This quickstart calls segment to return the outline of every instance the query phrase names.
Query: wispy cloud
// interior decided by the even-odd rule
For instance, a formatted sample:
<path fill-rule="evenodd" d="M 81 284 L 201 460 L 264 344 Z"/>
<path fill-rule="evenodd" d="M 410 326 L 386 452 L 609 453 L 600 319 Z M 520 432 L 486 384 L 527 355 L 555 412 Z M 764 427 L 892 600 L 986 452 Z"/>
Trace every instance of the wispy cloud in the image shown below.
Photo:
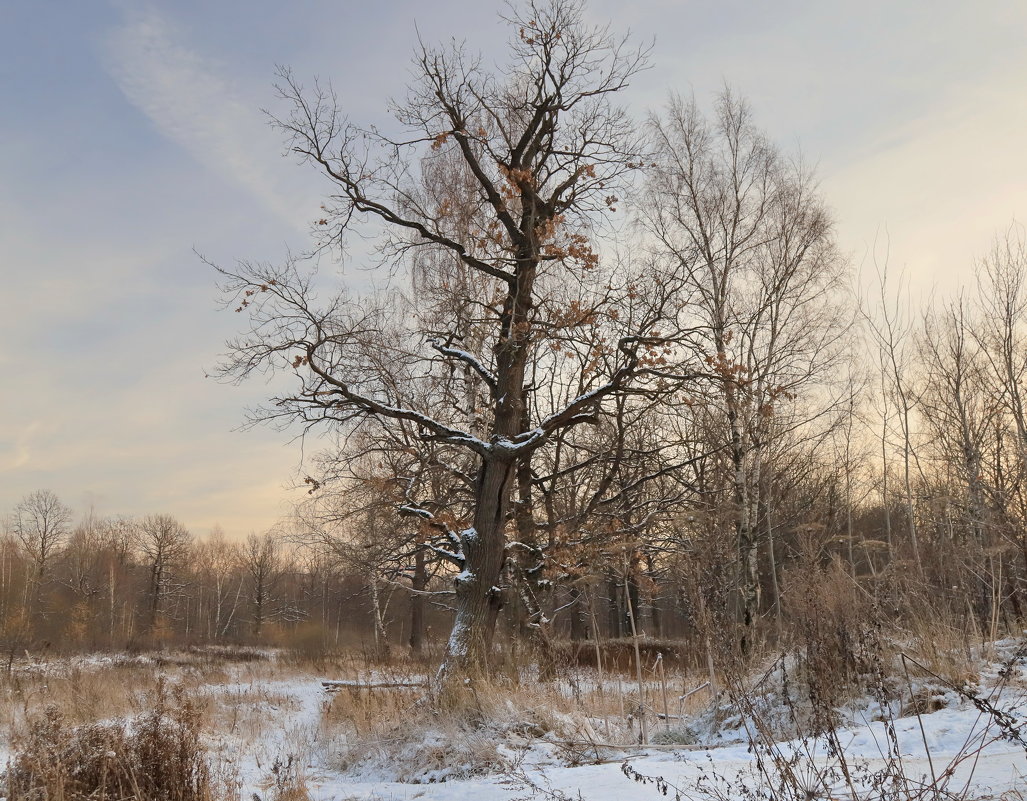
<path fill-rule="evenodd" d="M 31 449 L 32 441 L 44 425 L 38 420 L 34 420 L 23 426 L 17 435 L 9 450 L 5 448 L 0 456 L 0 473 L 19 469 L 28 465 L 31 460 Z"/>
<path fill-rule="evenodd" d="M 256 104 L 243 100 L 238 89 L 223 76 L 228 70 L 182 43 L 180 33 L 168 19 L 152 8 L 126 10 L 124 22 L 107 37 L 105 52 L 107 69 L 129 101 L 149 118 L 162 134 L 186 149 L 197 161 L 245 187 L 278 217 L 292 225 L 303 228 L 301 205 L 274 167 L 281 162 L 279 148 Z"/>

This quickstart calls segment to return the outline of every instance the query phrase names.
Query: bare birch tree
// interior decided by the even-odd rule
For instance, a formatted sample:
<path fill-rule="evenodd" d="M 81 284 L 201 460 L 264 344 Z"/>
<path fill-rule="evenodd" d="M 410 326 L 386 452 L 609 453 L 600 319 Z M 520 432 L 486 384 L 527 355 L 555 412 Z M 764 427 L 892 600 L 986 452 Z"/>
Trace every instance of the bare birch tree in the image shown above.
<path fill-rule="evenodd" d="M 901 275 L 898 287 L 893 291 L 889 282 L 888 262 L 886 258 L 883 264 L 877 266 L 876 281 L 876 297 L 862 309 L 862 315 L 877 352 L 885 415 L 894 407 L 901 447 L 905 520 L 915 568 L 919 576 L 924 576 L 924 570 L 916 518 L 913 488 L 915 459 L 914 438 L 916 424 L 915 415 L 918 400 L 911 374 L 914 367 L 914 321 L 910 312 L 908 294 L 904 289 Z M 887 449 L 889 430 L 887 415 L 882 427 L 882 450 Z M 887 459 L 885 455 L 884 478 L 886 489 L 888 476 Z M 884 501 L 887 510 L 889 499 L 885 496 Z M 890 527 L 890 514 L 887 519 Z"/>
<path fill-rule="evenodd" d="M 759 532 L 761 472 L 768 442 L 818 418 L 838 402 L 830 396 L 818 397 L 839 360 L 841 338 L 847 328 L 847 316 L 838 301 L 843 264 L 835 249 L 830 216 L 809 170 L 798 161 L 786 159 L 755 125 L 748 105 L 725 91 L 717 100 L 714 116 L 708 118 L 694 102 L 673 98 L 664 116 L 651 119 L 657 152 L 643 223 L 655 238 L 660 252 L 681 270 L 691 302 L 685 308 L 699 328 L 698 352 L 716 378 L 711 408 L 720 421 L 711 428 L 730 461 L 731 507 L 737 548 L 739 617 L 748 630 L 760 610 Z M 801 395 L 805 408 L 795 405 Z"/>

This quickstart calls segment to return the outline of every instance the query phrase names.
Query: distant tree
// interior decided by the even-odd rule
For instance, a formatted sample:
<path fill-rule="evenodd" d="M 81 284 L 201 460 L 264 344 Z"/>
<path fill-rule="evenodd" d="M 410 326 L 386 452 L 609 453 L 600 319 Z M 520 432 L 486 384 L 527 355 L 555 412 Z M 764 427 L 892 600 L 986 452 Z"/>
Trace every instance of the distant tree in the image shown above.
<path fill-rule="evenodd" d="M 227 540 L 223 530 L 216 525 L 207 538 L 196 545 L 200 576 L 208 595 L 207 606 L 208 617 L 207 628 L 210 637 L 215 640 L 226 636 L 233 624 L 245 584 L 245 577 L 241 569 L 243 557 L 239 544 Z"/>
<path fill-rule="evenodd" d="M 42 589 L 55 556 L 67 538 L 72 517 L 71 509 L 63 504 L 55 494 L 48 490 L 38 490 L 25 497 L 15 508 L 13 518 L 13 530 L 32 566 L 31 578 L 26 584 L 25 602 L 27 607 L 31 605 L 36 612 L 45 613 L 39 606 Z"/>
<path fill-rule="evenodd" d="M 166 611 L 165 602 L 169 594 L 176 569 L 180 567 L 189 550 L 192 538 L 187 529 L 170 514 L 147 515 L 141 522 L 138 531 L 138 547 L 144 558 L 148 576 L 147 587 L 147 622 L 151 631 L 155 630 L 161 622 L 161 617 Z"/>
<path fill-rule="evenodd" d="M 310 549 L 328 553 L 341 573 L 359 577 L 370 606 L 375 658 L 387 660 L 390 652 L 386 623 L 392 593 L 416 548 L 416 525 L 402 519 L 397 512 L 395 497 L 387 492 L 388 481 L 361 475 L 358 468 L 350 481 L 329 491 L 322 491 L 298 508 L 296 517 L 297 539 Z"/>
<path fill-rule="evenodd" d="M 279 543 L 273 532 L 267 532 L 261 535 L 251 533 L 244 544 L 242 555 L 243 564 L 249 578 L 249 599 L 252 611 L 252 632 L 254 637 L 260 637 L 265 622 L 273 618 L 276 613 L 274 605 L 277 599 L 277 590 L 283 575 L 283 559 Z"/>
<path fill-rule="evenodd" d="M 884 417 L 881 436 L 882 450 L 886 449 L 890 432 L 890 416 L 895 418 L 901 443 L 906 525 L 914 562 L 918 575 L 923 577 L 924 569 L 915 509 L 914 484 L 914 468 L 918 468 L 915 446 L 916 414 L 920 401 L 913 378 L 915 367 L 915 321 L 910 309 L 907 286 L 903 287 L 903 275 L 899 279 L 899 285 L 893 289 L 889 275 L 888 266 L 885 262 L 877 268 L 876 297 L 862 310 L 865 326 L 876 349 Z M 888 470 L 886 464 L 883 474 L 882 491 L 890 542 L 891 523 L 888 493 Z"/>
<path fill-rule="evenodd" d="M 986 548 L 987 498 L 989 494 L 985 477 L 986 448 L 996 420 L 1001 412 L 1001 393 L 995 393 L 988 385 L 987 361 L 972 333 L 974 326 L 964 297 L 925 315 L 917 345 L 920 363 L 933 380 L 924 383 L 920 399 L 924 412 L 924 424 L 932 450 L 950 465 L 962 490 L 954 501 L 971 535 L 967 544 L 975 549 Z"/>
<path fill-rule="evenodd" d="M 106 613 L 109 639 L 112 646 L 119 641 L 125 641 L 130 634 L 133 625 L 137 586 L 135 579 L 137 564 L 134 548 L 138 535 L 138 522 L 128 517 L 108 517 L 99 521 L 98 525 L 106 575 L 105 588 Z"/>

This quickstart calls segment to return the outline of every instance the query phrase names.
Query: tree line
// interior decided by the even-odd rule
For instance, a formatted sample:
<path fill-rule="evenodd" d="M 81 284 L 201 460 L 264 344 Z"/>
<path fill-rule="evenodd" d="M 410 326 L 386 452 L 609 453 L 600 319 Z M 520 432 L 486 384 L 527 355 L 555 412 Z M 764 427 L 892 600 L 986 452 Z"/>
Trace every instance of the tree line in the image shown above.
<path fill-rule="evenodd" d="M 353 637 L 352 619 L 362 587 L 337 556 L 310 549 L 299 551 L 273 530 L 232 541 L 218 528 L 198 538 L 171 514 L 153 514 L 137 518 L 99 516 L 91 512 L 76 521 L 71 509 L 49 490 L 31 492 L 5 517 L 0 547 L 0 635 L 9 660 L 30 653 L 102 649 L 137 649 L 188 644 L 247 643 L 306 646 L 320 649 Z"/>

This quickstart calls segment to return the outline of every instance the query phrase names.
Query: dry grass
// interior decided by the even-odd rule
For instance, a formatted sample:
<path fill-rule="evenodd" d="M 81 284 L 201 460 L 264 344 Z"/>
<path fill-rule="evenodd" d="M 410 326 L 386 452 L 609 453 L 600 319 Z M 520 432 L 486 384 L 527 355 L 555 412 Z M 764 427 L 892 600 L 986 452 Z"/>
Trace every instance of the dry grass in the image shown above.
<path fill-rule="evenodd" d="M 251 649 L 210 648 L 139 655 L 119 655 L 93 660 L 58 659 L 51 662 L 17 665 L 9 672 L 0 673 L 0 730 L 9 731 L 25 722 L 28 716 L 50 705 L 59 708 L 68 725 L 77 725 L 114 717 L 137 715 L 146 707 L 158 677 L 164 677 L 177 686 L 187 689 L 195 689 L 228 681 L 231 675 L 261 675 L 272 666 L 267 653 Z"/>
<path fill-rule="evenodd" d="M 177 798 L 154 790 L 147 784 L 155 770 L 158 779 L 188 755 L 187 746 L 202 756 L 210 739 L 226 722 L 210 688 L 241 679 L 259 684 L 276 669 L 266 654 L 247 649 L 205 649 L 175 652 L 76 659 L 59 659 L 45 663 L 15 664 L 14 669 L 0 676 L 0 734 L 14 753 L 11 798 L 69 799 L 87 796 L 101 798 Z M 205 760 L 194 765 L 197 771 L 206 771 L 205 786 L 195 785 L 195 799 L 226 798 L 236 791 L 232 759 Z M 90 776 L 100 783 L 87 791 L 66 781 L 72 771 L 77 780 Z M 246 712 L 252 699 L 245 697 L 231 706 Z M 150 751 L 145 737 L 136 736 L 150 725 Z"/>
<path fill-rule="evenodd" d="M 72 727 L 59 709 L 50 704 L 43 715 L 32 718 L 13 740 L 15 754 L 4 776 L 7 798 L 13 801 L 159 801 L 226 801 L 236 795 L 236 786 L 232 779 L 214 771 L 201 738 L 201 709 L 181 688 L 168 689 L 163 682 L 158 685 L 151 708 L 132 721 L 93 722 Z"/>
<path fill-rule="evenodd" d="M 975 646 L 973 636 L 962 621 L 947 620 L 942 615 L 923 613 L 912 616 L 909 621 L 894 638 L 903 652 L 914 658 L 946 682 L 957 687 L 977 685 L 980 678 L 979 667 L 983 657 L 994 658 L 995 654 L 986 652 L 979 646 Z"/>
<path fill-rule="evenodd" d="M 606 760 L 615 754 L 608 746 L 630 746 L 640 742 L 639 710 L 644 707 L 650 741 L 668 746 L 695 742 L 692 720 L 708 717 L 712 696 L 705 684 L 708 674 L 655 659 L 643 658 L 642 698 L 633 672 L 612 672 L 563 663 L 557 682 L 542 683 L 523 670 L 517 680 L 502 677 L 468 684 L 457 705 L 442 707 L 427 689 L 430 665 L 400 658 L 388 666 L 368 662 L 362 654 L 319 655 L 311 661 L 289 653 L 274 659 L 201 654 L 147 656 L 126 660 L 83 660 L 67 669 L 17 670 L 0 679 L 0 727 L 18 734 L 50 704 L 60 709 L 62 725 L 69 728 L 142 715 L 160 677 L 191 696 L 208 747 L 223 754 L 227 772 L 245 765 L 248 779 L 264 801 L 306 801 L 312 767 L 403 781 L 433 781 L 505 770 L 530 748 L 533 760 L 565 765 Z M 793 677 L 818 676 L 814 694 L 824 706 L 857 695 L 873 672 L 864 638 L 868 628 L 878 636 L 880 662 L 901 692 L 891 659 L 902 649 L 950 680 L 971 677 L 975 655 L 963 632 L 953 625 L 940 630 L 934 639 L 926 617 L 922 632 L 883 632 L 880 619 L 865 615 L 872 605 L 854 596 L 850 578 L 828 571 L 789 612 L 807 624 L 791 647 L 805 662 Z M 321 679 L 336 679 L 343 683 L 331 696 L 319 693 Z M 931 706 L 930 694 L 910 702 Z"/>
<path fill-rule="evenodd" d="M 127 666 L 114 663 L 99 669 L 73 667 L 65 673 L 15 673 L 0 680 L 0 726 L 9 731 L 21 725 L 31 716 L 47 706 L 52 706 L 60 710 L 65 721 L 70 725 L 88 724 L 99 719 L 136 714 L 141 710 L 142 699 L 154 686 L 155 677 L 153 667 Z"/>
<path fill-rule="evenodd" d="M 611 756 L 606 744 L 631 745 L 638 742 L 640 732 L 638 719 L 639 697 L 635 681 L 619 674 L 605 676 L 601 684 L 595 670 L 565 667 L 559 681 L 544 683 L 528 680 L 475 681 L 466 685 L 457 702 L 441 704 L 422 689 L 423 674 L 394 669 L 376 675 L 377 684 L 406 683 L 412 686 L 373 686 L 368 682 L 339 687 L 324 710 L 318 739 L 321 759 L 336 770 L 386 776 L 398 781 L 432 781 L 483 774 L 505 768 L 529 748 L 548 753 L 548 759 L 556 765 L 601 761 Z M 646 667 L 645 703 L 650 735 L 669 743 L 691 737 L 680 722 L 710 702 L 709 690 L 689 693 L 705 679 L 693 674 L 668 676 L 666 705 L 658 671 Z M 671 719 L 660 719 L 666 707 Z"/>

